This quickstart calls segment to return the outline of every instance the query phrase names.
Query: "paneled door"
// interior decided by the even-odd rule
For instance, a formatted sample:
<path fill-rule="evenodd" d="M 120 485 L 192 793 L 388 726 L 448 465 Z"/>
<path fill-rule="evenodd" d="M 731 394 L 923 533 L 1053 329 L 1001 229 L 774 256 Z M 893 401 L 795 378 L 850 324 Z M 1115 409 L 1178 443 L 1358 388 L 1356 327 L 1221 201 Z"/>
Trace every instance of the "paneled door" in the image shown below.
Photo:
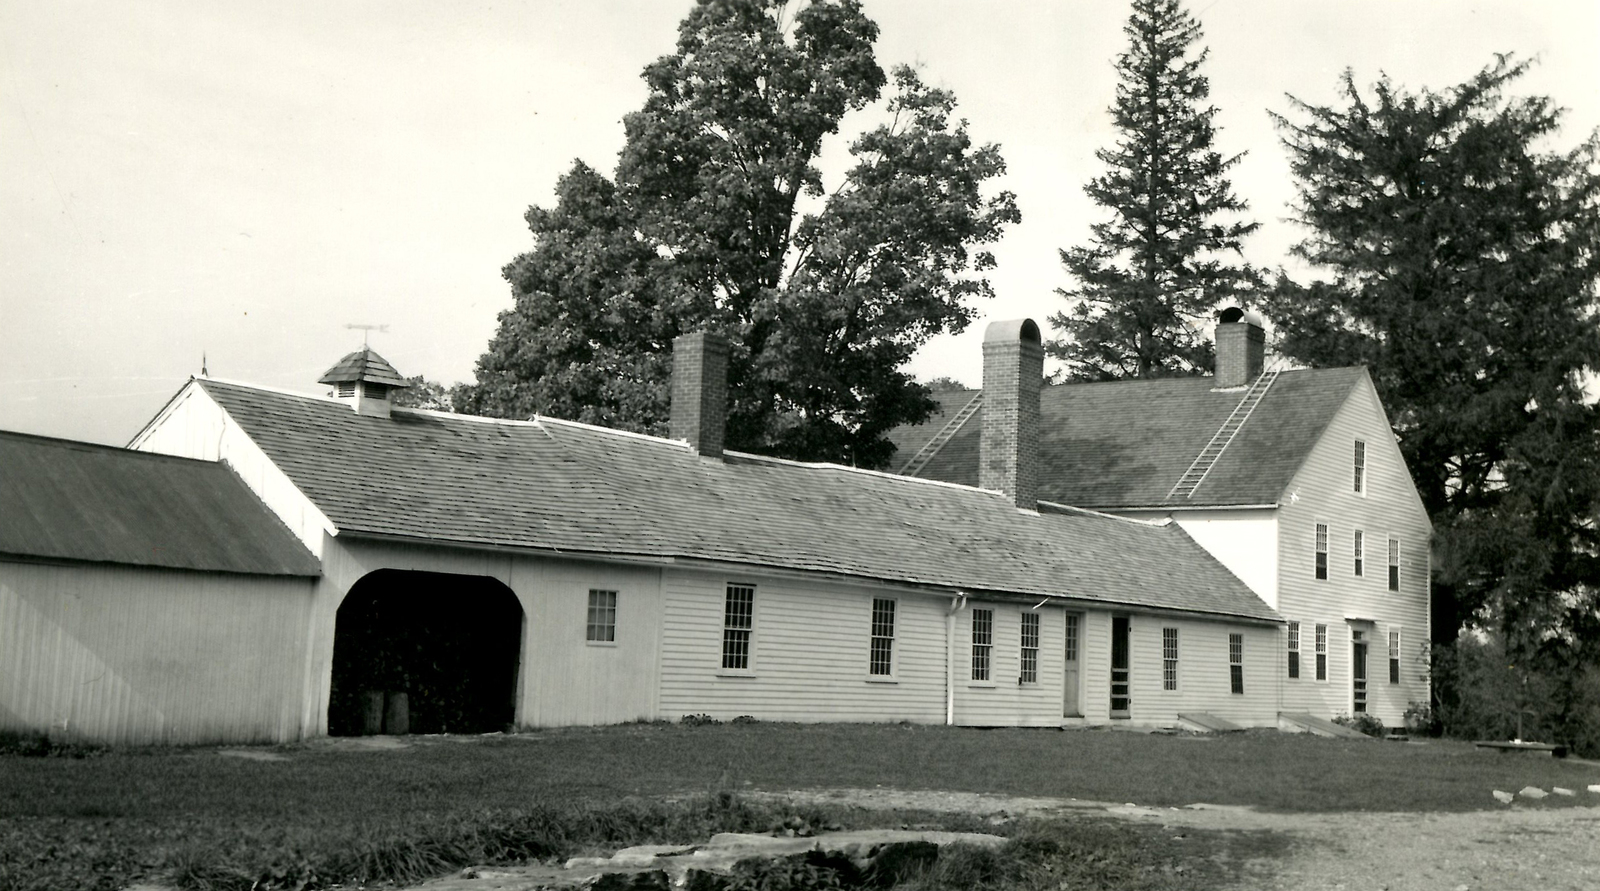
<path fill-rule="evenodd" d="M 1080 690 L 1081 677 L 1080 666 L 1082 615 L 1078 613 L 1066 612 L 1063 712 L 1064 717 L 1081 717 Z"/>

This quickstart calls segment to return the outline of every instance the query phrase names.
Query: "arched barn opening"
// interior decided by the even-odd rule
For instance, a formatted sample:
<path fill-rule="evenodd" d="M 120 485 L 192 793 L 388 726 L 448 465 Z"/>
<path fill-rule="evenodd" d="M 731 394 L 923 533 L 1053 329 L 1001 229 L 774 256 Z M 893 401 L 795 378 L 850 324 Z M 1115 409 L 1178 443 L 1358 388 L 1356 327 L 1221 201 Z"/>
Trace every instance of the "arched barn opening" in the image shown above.
<path fill-rule="evenodd" d="M 337 611 L 328 720 L 330 734 L 480 733 L 504 730 L 513 723 L 524 613 L 514 593 L 501 582 L 487 577 L 387 569 L 370 572 L 354 585 Z"/>

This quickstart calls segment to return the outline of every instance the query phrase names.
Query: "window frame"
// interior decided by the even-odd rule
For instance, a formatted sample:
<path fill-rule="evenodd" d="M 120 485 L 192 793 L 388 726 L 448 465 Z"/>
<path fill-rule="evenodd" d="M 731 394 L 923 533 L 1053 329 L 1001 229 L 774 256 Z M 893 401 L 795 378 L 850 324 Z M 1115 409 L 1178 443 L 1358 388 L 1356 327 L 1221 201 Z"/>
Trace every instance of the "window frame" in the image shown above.
<path fill-rule="evenodd" d="M 868 680 L 876 682 L 889 682 L 897 679 L 897 660 L 896 633 L 898 602 L 897 598 L 873 597 L 869 612 Z M 881 642 L 887 653 L 887 657 L 881 664 L 878 656 Z M 880 605 L 887 605 L 887 624 L 880 621 L 884 613 L 880 611 Z M 885 669 L 880 671 L 880 665 Z"/>
<path fill-rule="evenodd" d="M 1354 490 L 1355 494 L 1365 497 L 1367 493 L 1369 481 L 1367 471 L 1367 456 L 1366 441 L 1357 438 L 1354 442 L 1353 455 L 1353 470 Z"/>
<path fill-rule="evenodd" d="M 1400 563 L 1401 557 L 1400 540 L 1391 536 L 1388 540 L 1388 590 L 1396 592 L 1400 591 Z"/>
<path fill-rule="evenodd" d="M 1328 567 L 1329 545 L 1331 534 L 1331 529 L 1329 523 L 1314 523 L 1314 580 L 1327 580 L 1329 576 Z"/>
<path fill-rule="evenodd" d="M 1288 657 L 1287 674 L 1289 679 L 1300 679 L 1300 651 L 1301 641 L 1300 622 L 1292 621 L 1287 624 L 1287 653 Z"/>
<path fill-rule="evenodd" d="M 1020 613 L 1019 631 L 1020 635 L 1020 645 L 1019 686 L 1030 686 L 1038 684 L 1038 664 L 1040 633 L 1040 617 L 1037 611 L 1025 610 Z M 1032 643 L 1030 647 L 1030 633 Z"/>
<path fill-rule="evenodd" d="M 975 607 L 970 610 L 970 643 L 969 681 L 975 685 L 994 686 L 993 670 L 994 609 L 990 607 Z M 980 644 L 980 615 L 982 619 L 982 641 Z"/>
<path fill-rule="evenodd" d="M 1354 529 L 1352 539 L 1353 575 L 1359 578 L 1364 577 L 1364 529 Z"/>
<path fill-rule="evenodd" d="M 754 676 L 756 669 L 756 645 L 758 622 L 758 586 L 751 583 L 729 582 L 725 584 L 724 609 L 719 668 L 718 674 L 725 676 Z M 747 591 L 749 604 L 746 627 L 740 628 L 729 623 L 735 616 L 730 608 L 735 604 L 733 598 L 736 591 Z M 740 640 L 740 633 L 744 642 L 743 664 L 730 665 L 730 642 Z"/>
<path fill-rule="evenodd" d="M 1180 658 L 1180 636 L 1178 627 L 1163 626 L 1162 631 L 1162 691 L 1180 692 L 1180 676 L 1179 672 Z"/>
<path fill-rule="evenodd" d="M 1388 644 L 1389 684 L 1394 685 L 1400 684 L 1400 661 L 1402 628 L 1398 626 L 1391 626 L 1388 630 Z"/>
<path fill-rule="evenodd" d="M 619 592 L 614 589 L 589 588 L 588 592 L 585 634 L 586 646 L 611 647 L 617 646 L 616 635 Z M 610 632 L 608 637 L 596 637 L 597 630 Z M 597 602 L 597 594 L 603 600 L 609 597 L 609 605 Z M 601 620 L 597 622 L 597 614 Z"/>
<path fill-rule="evenodd" d="M 1325 683 L 1328 679 L 1327 667 L 1328 663 L 1328 626 L 1324 624 L 1315 624 L 1315 681 Z"/>
<path fill-rule="evenodd" d="M 1233 695 L 1244 695 L 1243 656 L 1243 633 L 1229 633 L 1229 660 L 1230 690 Z"/>

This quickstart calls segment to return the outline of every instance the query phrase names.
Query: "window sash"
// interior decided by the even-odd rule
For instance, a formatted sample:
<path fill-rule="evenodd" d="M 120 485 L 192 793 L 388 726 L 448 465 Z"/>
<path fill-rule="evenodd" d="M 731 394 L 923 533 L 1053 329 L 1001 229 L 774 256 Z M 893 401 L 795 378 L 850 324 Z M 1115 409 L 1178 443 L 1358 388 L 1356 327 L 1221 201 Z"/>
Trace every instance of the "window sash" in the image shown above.
<path fill-rule="evenodd" d="M 1388 554 L 1389 558 L 1388 573 L 1388 588 L 1392 591 L 1399 591 L 1400 545 L 1399 540 L 1390 538 L 1388 542 Z"/>
<path fill-rule="evenodd" d="M 976 681 L 989 681 L 991 672 L 991 654 L 993 635 L 993 611 L 989 609 L 973 609 L 972 614 L 972 651 L 971 680 Z"/>
<path fill-rule="evenodd" d="M 1355 530 L 1353 537 L 1353 545 L 1354 575 L 1359 577 L 1364 575 L 1364 532 L 1361 530 Z"/>
<path fill-rule="evenodd" d="M 1365 472 L 1366 468 L 1365 461 L 1365 443 L 1357 439 L 1354 444 L 1354 492 L 1359 493 L 1365 493 Z"/>
<path fill-rule="evenodd" d="M 1178 628 L 1163 628 L 1162 650 L 1163 664 L 1163 690 L 1176 691 L 1178 687 L 1178 667 L 1179 653 Z"/>
<path fill-rule="evenodd" d="M 1325 524 L 1315 524 L 1315 579 L 1324 580 L 1328 578 L 1328 559 L 1329 527 Z"/>
<path fill-rule="evenodd" d="M 1023 612 L 1021 616 L 1021 664 L 1019 682 L 1025 684 L 1038 683 L 1039 616 L 1036 612 Z"/>
<path fill-rule="evenodd" d="M 1401 645 L 1400 641 L 1401 633 L 1399 629 L 1390 629 L 1388 636 L 1389 680 L 1390 684 L 1398 684 L 1400 680 L 1400 657 Z"/>
<path fill-rule="evenodd" d="M 1065 631 L 1066 633 L 1065 658 L 1069 663 L 1078 661 L 1080 618 L 1077 613 L 1068 613 L 1066 617 Z"/>
<path fill-rule="evenodd" d="M 729 584 L 726 589 L 725 612 L 722 652 L 722 668 L 729 670 L 748 670 L 750 666 L 755 588 L 751 586 Z"/>
<path fill-rule="evenodd" d="M 1232 694 L 1244 694 L 1242 657 L 1243 645 L 1243 634 L 1234 633 L 1229 635 L 1229 651 L 1230 685 Z"/>
<path fill-rule="evenodd" d="M 1324 682 L 1327 678 L 1327 625 L 1317 624 L 1315 629 L 1316 680 Z"/>
<path fill-rule="evenodd" d="M 599 642 L 606 643 L 615 642 L 617 592 L 612 590 L 591 589 L 588 593 L 588 603 L 586 627 L 586 640 L 590 642 Z"/>
<path fill-rule="evenodd" d="M 1300 647 L 1300 623 L 1291 621 L 1288 625 L 1288 677 L 1292 679 L 1298 679 L 1300 672 L 1299 653 Z"/>
<path fill-rule="evenodd" d="M 874 598 L 872 606 L 871 627 L 871 638 L 869 660 L 869 673 L 874 676 L 889 676 L 893 674 L 893 656 L 895 629 L 895 614 L 896 602 L 892 599 Z"/>

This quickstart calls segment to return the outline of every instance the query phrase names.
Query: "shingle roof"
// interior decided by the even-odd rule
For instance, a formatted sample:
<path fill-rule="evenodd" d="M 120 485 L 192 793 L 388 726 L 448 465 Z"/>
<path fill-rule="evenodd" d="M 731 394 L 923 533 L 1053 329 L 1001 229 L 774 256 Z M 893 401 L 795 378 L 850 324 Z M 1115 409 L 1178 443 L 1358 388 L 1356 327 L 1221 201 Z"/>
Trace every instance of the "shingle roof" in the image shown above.
<path fill-rule="evenodd" d="M 1168 493 L 1244 395 L 1243 389 L 1214 390 L 1212 378 L 1177 378 L 1047 386 L 1041 394 L 1040 499 L 1091 508 L 1275 504 L 1332 418 L 1366 374 L 1364 367 L 1283 371 L 1192 496 L 1168 499 Z M 976 486 L 982 413 L 980 409 L 916 475 L 925 478 Z M 909 456 L 901 452 L 894 460 L 902 465 Z M 937 416 L 925 427 L 942 424 Z M 956 392 L 947 406 L 962 396 Z"/>
<path fill-rule="evenodd" d="M 365 381 L 400 388 L 410 388 L 410 383 L 382 357 L 368 347 L 346 355 L 319 378 L 318 382 L 328 384 Z"/>
<path fill-rule="evenodd" d="M 390 418 L 360 416 L 337 402 L 203 379 L 200 384 L 343 533 L 391 535 L 464 544 L 726 562 L 978 591 L 1055 596 L 1277 621 L 1271 609 L 1176 526 L 1155 526 L 1081 512 L 1024 514 L 996 493 L 826 465 L 809 465 L 734 454 L 721 461 L 701 458 L 682 443 L 547 419 L 530 422 L 495 421 L 397 409 Z"/>
<path fill-rule="evenodd" d="M 303 576 L 320 576 L 320 563 L 226 465 L 0 430 L 0 553 L 26 557 L 255 574 Z"/>

